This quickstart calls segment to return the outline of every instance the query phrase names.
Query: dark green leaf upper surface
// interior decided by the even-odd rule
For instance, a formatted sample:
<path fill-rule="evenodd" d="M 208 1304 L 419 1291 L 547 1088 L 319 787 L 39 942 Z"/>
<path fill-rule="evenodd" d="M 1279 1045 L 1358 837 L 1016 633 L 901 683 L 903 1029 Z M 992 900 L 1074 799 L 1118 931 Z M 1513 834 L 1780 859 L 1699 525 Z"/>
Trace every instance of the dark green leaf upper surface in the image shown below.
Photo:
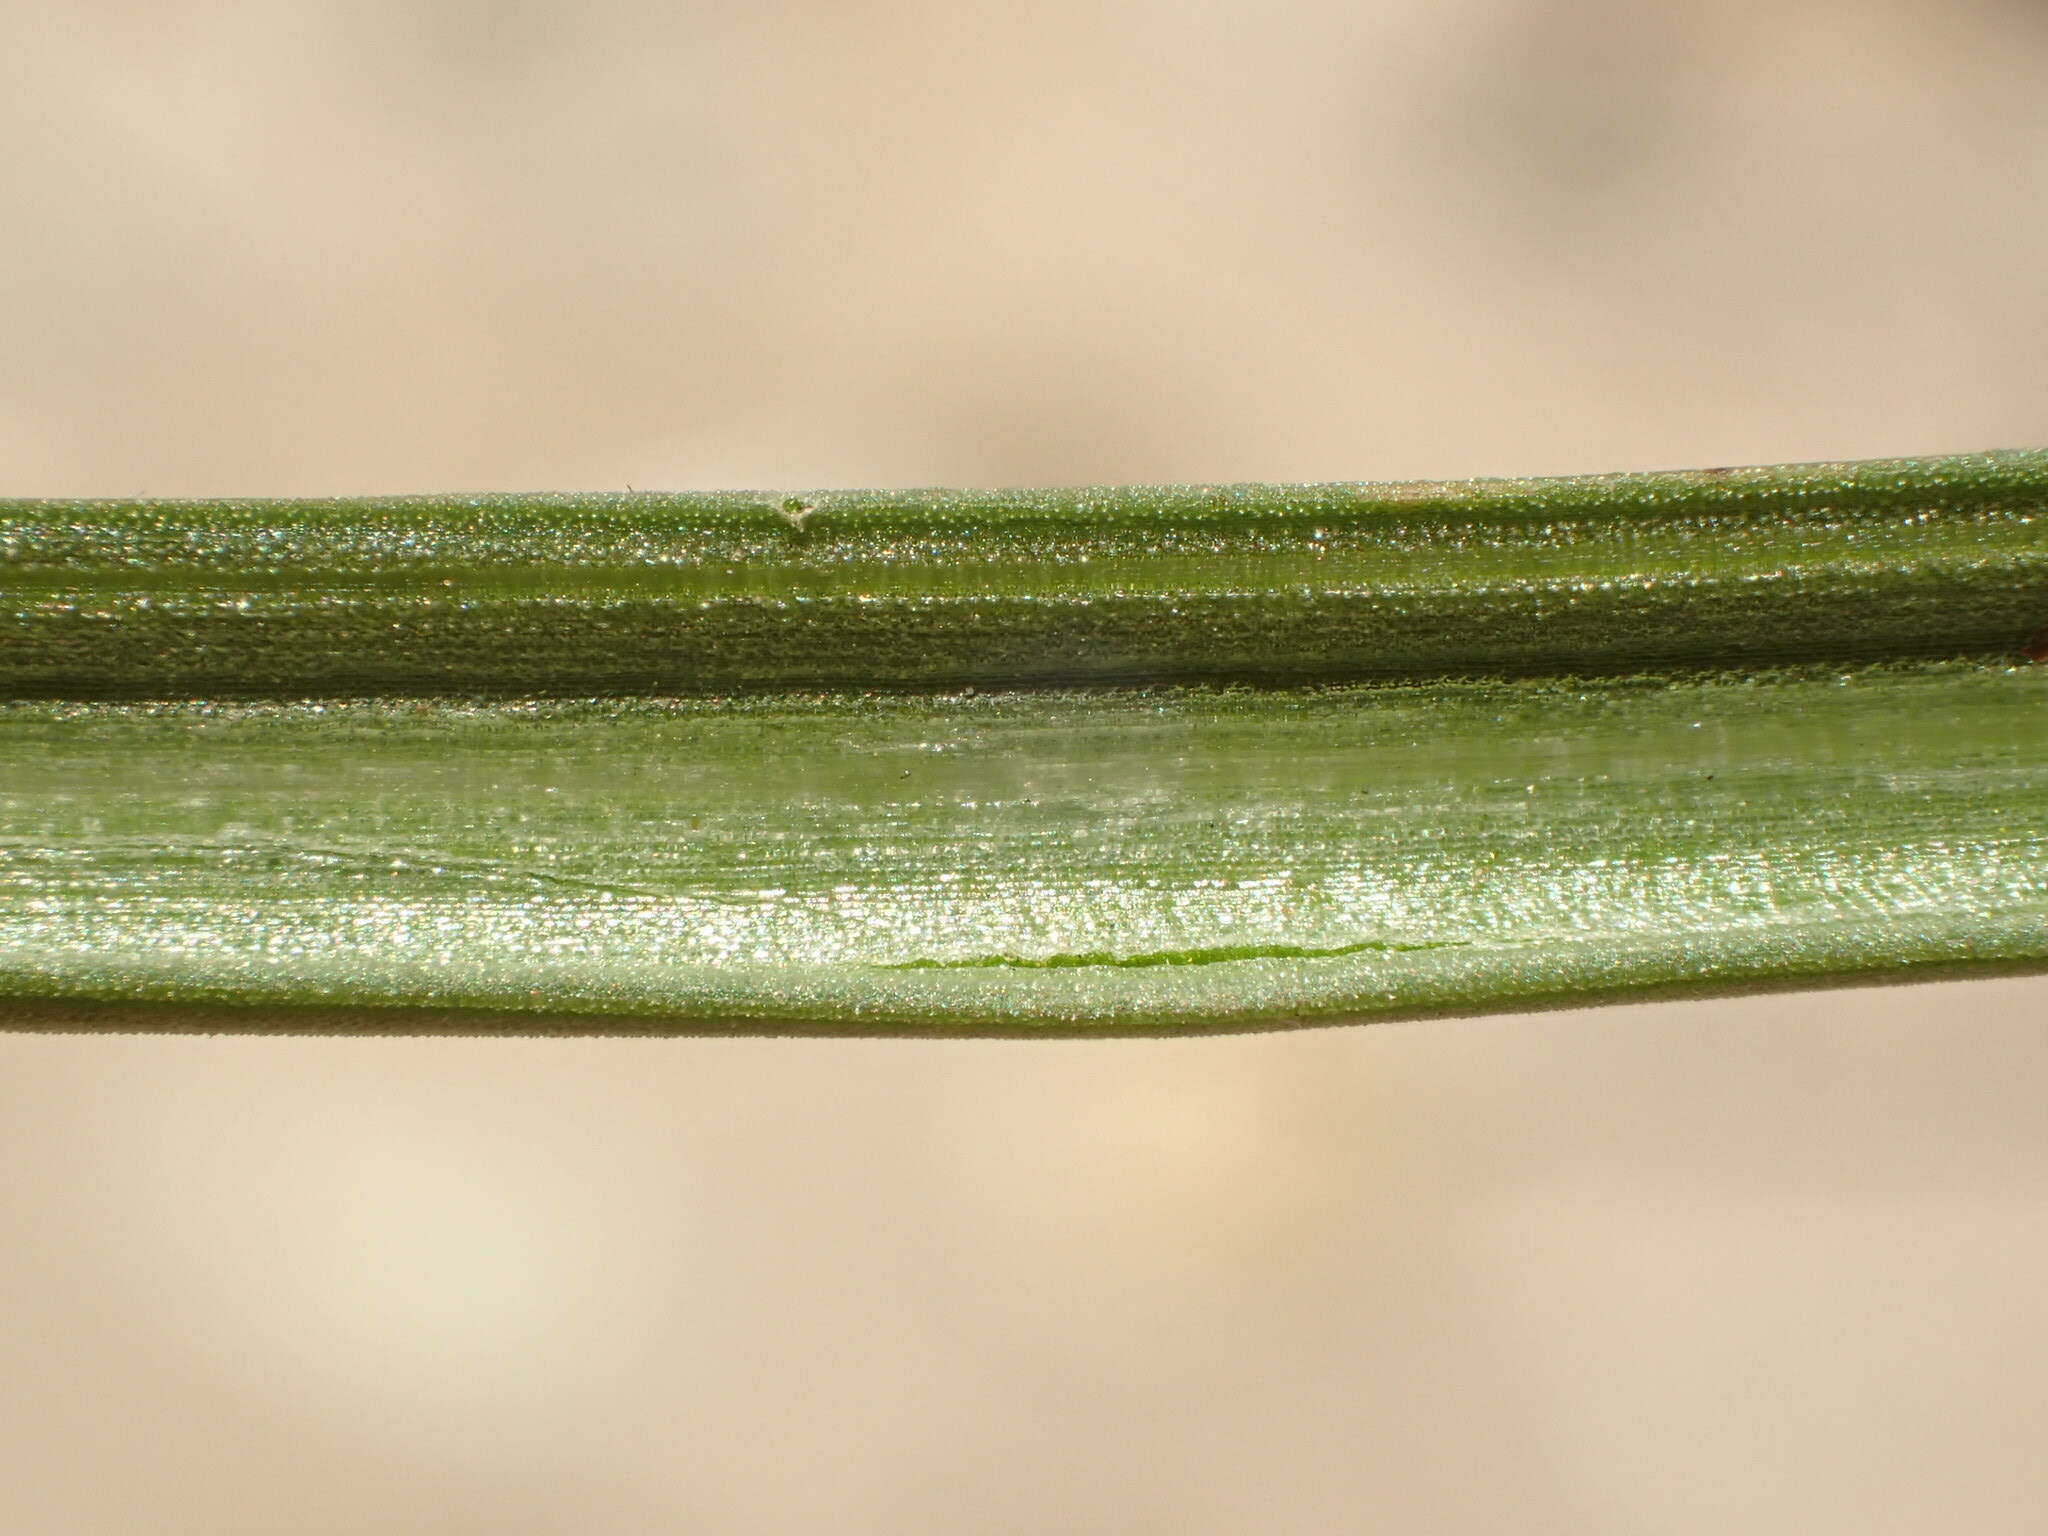
<path fill-rule="evenodd" d="M 0 694 L 21 697 L 293 697 L 319 693 L 529 695 L 1236 680 L 1291 682 L 1897 658 L 2014 651 L 2040 623 L 2048 577 L 2048 453 L 2030 452 L 1852 465 L 1466 484 L 1184 487 L 1062 491 L 423 498 L 319 502 L 0 503 Z"/>

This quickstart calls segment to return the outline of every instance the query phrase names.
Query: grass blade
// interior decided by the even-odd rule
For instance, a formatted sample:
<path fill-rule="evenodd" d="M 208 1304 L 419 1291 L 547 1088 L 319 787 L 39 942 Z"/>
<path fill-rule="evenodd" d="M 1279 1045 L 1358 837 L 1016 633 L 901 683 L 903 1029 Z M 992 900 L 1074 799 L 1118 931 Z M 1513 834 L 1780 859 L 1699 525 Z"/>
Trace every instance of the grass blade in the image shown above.
<path fill-rule="evenodd" d="M 1 653 L 0 1023 L 29 1027 L 1096 1033 L 1244 1028 L 2048 965 L 2048 675 L 2023 654 L 2048 611 L 2048 454 L 1441 488 L 1435 486 L 836 496 L 785 509 L 751 498 L 508 498 L 362 503 L 6 504 L 12 633 Z"/>

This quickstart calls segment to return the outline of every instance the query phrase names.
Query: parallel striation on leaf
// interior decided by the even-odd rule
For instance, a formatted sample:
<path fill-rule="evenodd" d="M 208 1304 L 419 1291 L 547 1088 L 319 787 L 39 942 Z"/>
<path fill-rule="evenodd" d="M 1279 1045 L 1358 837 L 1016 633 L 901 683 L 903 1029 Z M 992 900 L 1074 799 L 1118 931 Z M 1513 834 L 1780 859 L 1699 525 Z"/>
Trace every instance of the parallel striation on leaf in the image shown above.
<path fill-rule="evenodd" d="M 0 1026 L 1087 1034 L 1241 1028 L 2048 964 L 2048 676 L 2023 650 L 2048 614 L 2048 453 L 1870 464 L 1448 485 L 809 495 L 794 516 L 780 495 L 423 498 L 338 502 L 0 504 L 0 933 Z"/>

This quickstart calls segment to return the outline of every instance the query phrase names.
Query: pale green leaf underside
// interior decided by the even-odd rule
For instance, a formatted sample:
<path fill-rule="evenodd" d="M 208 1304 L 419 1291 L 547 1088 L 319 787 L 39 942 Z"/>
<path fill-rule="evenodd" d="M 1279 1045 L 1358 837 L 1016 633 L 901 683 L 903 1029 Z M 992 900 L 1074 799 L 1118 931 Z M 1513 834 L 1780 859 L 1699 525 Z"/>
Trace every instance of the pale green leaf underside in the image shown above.
<path fill-rule="evenodd" d="M 1253 488 L 1011 497 L 1005 507 L 869 494 L 794 512 L 738 497 L 729 520 L 677 497 L 617 505 L 500 497 L 483 523 L 418 504 L 5 504 L 14 631 L 1 653 L 0 886 L 0 1022 L 42 1026 L 1078 1032 L 1227 1028 L 2048 964 L 2048 675 L 2019 652 L 2048 607 L 2048 466 L 2038 454 L 1959 461 L 1465 487 L 1465 521 L 1447 488 Z M 990 692 L 1035 676 L 1167 677 L 1174 686 Z M 1215 687 L 1233 675 L 1295 679 L 1287 688 Z"/>

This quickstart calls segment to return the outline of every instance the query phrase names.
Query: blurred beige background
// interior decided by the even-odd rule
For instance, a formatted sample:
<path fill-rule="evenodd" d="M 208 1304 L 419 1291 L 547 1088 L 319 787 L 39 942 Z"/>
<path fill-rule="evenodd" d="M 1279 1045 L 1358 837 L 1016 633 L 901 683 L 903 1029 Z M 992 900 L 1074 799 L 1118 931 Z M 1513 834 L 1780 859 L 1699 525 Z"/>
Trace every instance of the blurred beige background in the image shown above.
<path fill-rule="evenodd" d="M 2048 983 L 2034 979 L 1184 1042 L 398 1041 L 0 1037 L 0 1529 L 9 1533 L 1126 1532 L 2035 1532 L 2048 1522 Z M 0 477 L 8 494 L 195 494 L 1459 476 L 1867 456 L 2048 442 L 2048 7 L 2017 1 L 1294 0 L 1005 4 L 463 0 L 7 4 L 0 92 Z"/>

